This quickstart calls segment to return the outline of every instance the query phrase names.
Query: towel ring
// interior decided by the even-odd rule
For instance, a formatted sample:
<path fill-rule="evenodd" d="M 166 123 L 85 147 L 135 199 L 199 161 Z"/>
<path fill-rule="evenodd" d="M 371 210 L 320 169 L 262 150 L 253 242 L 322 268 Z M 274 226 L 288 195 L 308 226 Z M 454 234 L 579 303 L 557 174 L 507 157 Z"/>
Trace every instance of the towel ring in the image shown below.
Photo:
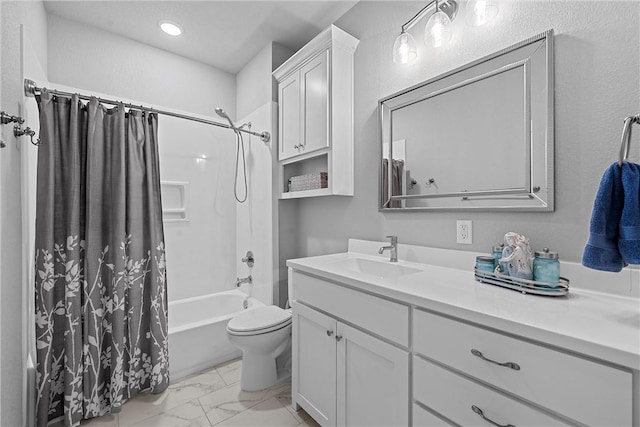
<path fill-rule="evenodd" d="M 618 163 L 621 168 L 623 164 L 629 158 L 630 146 L 632 131 L 632 123 L 640 124 L 640 114 L 634 116 L 630 116 L 624 119 L 624 125 L 621 140 L 621 144 Z"/>

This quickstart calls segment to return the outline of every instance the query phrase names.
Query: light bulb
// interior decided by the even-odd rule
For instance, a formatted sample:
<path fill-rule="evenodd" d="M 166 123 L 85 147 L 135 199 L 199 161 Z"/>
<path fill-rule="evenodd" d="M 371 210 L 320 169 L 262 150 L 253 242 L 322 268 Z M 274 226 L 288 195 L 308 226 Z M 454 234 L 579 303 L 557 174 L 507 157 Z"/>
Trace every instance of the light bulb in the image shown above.
<path fill-rule="evenodd" d="M 416 43 L 412 35 L 403 31 L 396 39 L 394 43 L 393 50 L 393 59 L 394 63 L 402 64 L 406 64 L 416 59 L 417 55 Z"/>
<path fill-rule="evenodd" d="M 476 0 L 468 3 L 467 10 L 466 21 L 468 25 L 475 26 L 480 26 L 485 24 L 497 16 L 499 10 L 497 2 L 492 0 Z"/>
<path fill-rule="evenodd" d="M 450 18 L 442 11 L 438 11 L 429 18 L 425 27 L 424 40 L 425 44 L 430 44 L 436 47 L 440 47 L 445 43 L 451 39 L 451 34 L 449 31 L 448 26 L 451 22 Z"/>
<path fill-rule="evenodd" d="M 159 24 L 160 28 L 167 34 L 173 36 L 177 36 L 181 35 L 183 31 L 182 30 L 181 26 L 174 22 L 168 21 L 161 21 Z"/>

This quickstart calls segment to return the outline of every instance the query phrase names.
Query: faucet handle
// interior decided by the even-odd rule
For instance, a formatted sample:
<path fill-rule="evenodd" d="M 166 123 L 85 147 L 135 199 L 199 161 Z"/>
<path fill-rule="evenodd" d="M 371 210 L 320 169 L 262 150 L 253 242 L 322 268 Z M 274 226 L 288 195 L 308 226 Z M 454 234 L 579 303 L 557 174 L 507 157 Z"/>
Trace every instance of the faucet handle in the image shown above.
<path fill-rule="evenodd" d="M 385 237 L 391 239 L 391 244 L 397 244 L 398 237 L 395 235 L 389 235 Z"/>

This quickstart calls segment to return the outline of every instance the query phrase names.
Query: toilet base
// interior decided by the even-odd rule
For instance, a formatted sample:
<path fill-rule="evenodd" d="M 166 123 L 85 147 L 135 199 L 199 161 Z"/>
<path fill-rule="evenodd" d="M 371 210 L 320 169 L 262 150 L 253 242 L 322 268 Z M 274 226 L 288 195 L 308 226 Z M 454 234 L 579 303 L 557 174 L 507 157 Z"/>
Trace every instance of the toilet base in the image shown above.
<path fill-rule="evenodd" d="M 273 385 L 278 381 L 276 365 L 276 361 L 272 355 L 248 354 L 246 351 L 243 355 L 241 382 L 241 389 L 244 391 L 258 391 L 269 387 Z"/>

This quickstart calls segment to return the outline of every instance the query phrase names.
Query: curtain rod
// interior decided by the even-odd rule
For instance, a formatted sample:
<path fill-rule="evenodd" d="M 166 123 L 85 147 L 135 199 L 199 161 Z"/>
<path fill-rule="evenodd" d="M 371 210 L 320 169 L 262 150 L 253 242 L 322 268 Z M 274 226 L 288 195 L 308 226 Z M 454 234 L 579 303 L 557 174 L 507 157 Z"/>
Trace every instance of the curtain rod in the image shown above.
<path fill-rule="evenodd" d="M 268 143 L 271 137 L 270 133 L 266 131 L 259 133 L 217 122 L 183 114 L 162 110 L 144 106 L 96 97 L 100 102 L 113 105 L 117 105 L 121 104 L 128 108 L 133 108 L 141 110 L 193 121 L 225 128 L 247 133 L 261 138 L 264 143 Z M 24 92 L 27 97 L 34 97 L 42 92 L 43 88 L 37 87 L 35 81 L 25 78 L 24 81 Z M 53 90 L 55 95 L 70 98 L 74 95 L 78 95 L 79 99 L 90 100 L 93 96 L 79 94 L 57 90 Z"/>

